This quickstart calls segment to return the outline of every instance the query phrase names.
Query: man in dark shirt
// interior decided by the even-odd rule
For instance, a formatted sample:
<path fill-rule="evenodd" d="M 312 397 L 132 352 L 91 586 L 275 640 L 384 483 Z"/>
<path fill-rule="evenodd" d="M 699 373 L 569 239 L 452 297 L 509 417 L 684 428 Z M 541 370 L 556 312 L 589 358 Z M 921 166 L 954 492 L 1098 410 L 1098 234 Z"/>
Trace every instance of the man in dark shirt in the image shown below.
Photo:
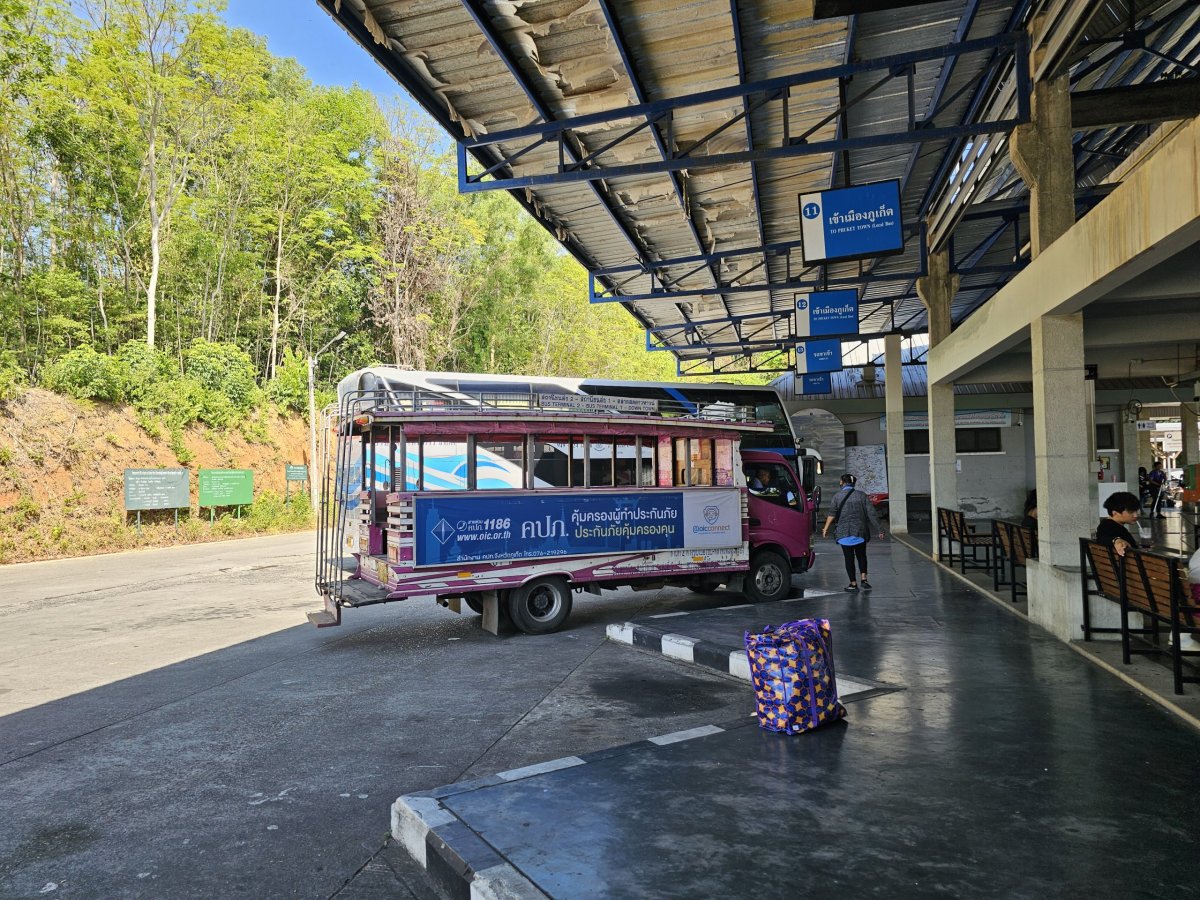
<path fill-rule="evenodd" d="M 1156 461 L 1147 476 L 1147 486 L 1150 492 L 1151 506 L 1159 518 L 1166 518 L 1162 511 L 1162 493 L 1167 477 L 1161 461 Z"/>
<path fill-rule="evenodd" d="M 1124 556 L 1126 549 L 1137 546 L 1137 541 L 1126 527 L 1137 522 L 1140 503 L 1138 496 L 1128 492 L 1118 492 L 1111 495 L 1105 500 L 1104 507 L 1109 514 L 1108 518 L 1101 520 L 1096 531 L 1096 540 L 1113 548 L 1118 556 Z"/>

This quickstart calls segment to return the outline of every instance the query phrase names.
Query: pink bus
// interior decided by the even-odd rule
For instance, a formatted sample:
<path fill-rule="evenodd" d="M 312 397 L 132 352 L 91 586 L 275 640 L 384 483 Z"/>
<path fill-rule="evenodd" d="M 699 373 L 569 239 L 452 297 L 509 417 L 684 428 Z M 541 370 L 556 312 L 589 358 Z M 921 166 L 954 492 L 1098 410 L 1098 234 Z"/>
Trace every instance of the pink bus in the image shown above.
<path fill-rule="evenodd" d="M 339 625 L 344 608 L 401 600 L 431 600 L 458 611 L 464 606 L 484 615 L 484 628 L 497 634 L 504 616 L 526 634 L 547 633 L 563 627 L 577 592 L 597 595 L 610 588 L 678 585 L 705 592 L 724 585 L 756 601 L 782 600 L 791 590 L 791 575 L 811 567 L 814 515 L 791 459 L 771 450 L 741 450 L 741 439 L 773 429 L 727 404 L 681 412 L 662 408 L 661 401 L 562 393 L 480 396 L 415 389 L 408 391 L 343 391 L 323 482 L 317 584 L 326 608 L 308 617 L 318 626 Z"/>

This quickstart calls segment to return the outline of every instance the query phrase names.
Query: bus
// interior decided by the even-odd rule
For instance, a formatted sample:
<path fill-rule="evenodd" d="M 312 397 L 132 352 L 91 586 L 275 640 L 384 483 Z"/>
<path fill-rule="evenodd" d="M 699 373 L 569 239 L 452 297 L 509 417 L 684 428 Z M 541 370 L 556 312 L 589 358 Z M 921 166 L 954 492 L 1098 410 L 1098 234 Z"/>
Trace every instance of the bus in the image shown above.
<path fill-rule="evenodd" d="M 382 383 L 366 370 L 343 382 L 327 436 L 331 448 L 322 478 L 316 585 L 325 609 L 309 616 L 317 626 L 339 625 L 343 609 L 398 600 L 431 600 L 460 612 L 464 606 L 484 616 L 484 627 L 497 634 L 503 620 L 532 635 L 559 629 L 568 618 L 576 592 L 599 594 L 610 588 L 679 585 L 703 592 L 724 585 L 758 602 L 782 599 L 790 592 L 792 575 L 812 566 L 813 511 L 794 464 L 795 458 L 773 450 L 742 447 L 769 439 L 776 425 L 755 419 L 755 408 L 722 399 L 684 409 L 652 398 L 563 391 L 560 385 L 540 382 L 541 391 L 471 391 L 459 386 Z"/>
<path fill-rule="evenodd" d="M 431 394 L 441 392 L 449 396 L 478 396 L 499 402 L 549 392 L 595 395 L 634 400 L 654 400 L 663 415 L 694 415 L 703 410 L 731 409 L 772 425 L 770 432 L 746 435 L 742 443 L 743 449 L 769 449 L 795 461 L 804 488 L 814 506 L 820 507 L 820 493 L 815 481 L 823 469 L 823 459 L 816 450 L 800 446 L 777 391 L 769 385 L 743 385 L 723 383 L 679 382 L 647 382 L 572 378 L 552 376 L 517 376 L 404 370 L 397 367 L 378 366 L 357 371 L 343 379 L 338 388 L 339 396 L 356 391 L 401 394 L 417 390 Z"/>

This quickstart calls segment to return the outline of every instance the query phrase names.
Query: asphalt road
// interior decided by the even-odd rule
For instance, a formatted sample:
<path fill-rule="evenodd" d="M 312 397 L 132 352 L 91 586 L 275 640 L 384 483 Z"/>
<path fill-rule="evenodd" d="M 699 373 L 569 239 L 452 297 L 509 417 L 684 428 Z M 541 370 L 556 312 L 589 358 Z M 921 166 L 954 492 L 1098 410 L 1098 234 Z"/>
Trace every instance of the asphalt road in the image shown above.
<path fill-rule="evenodd" d="M 701 597 L 679 589 L 580 595 L 567 629 L 555 635 L 495 638 L 481 631 L 475 615 L 458 616 L 431 603 L 386 605 L 347 611 L 340 628 L 313 629 L 303 615 L 319 606 L 311 587 L 311 533 L 0 568 L 0 897 L 336 897 L 429 897 L 428 884 L 388 839 L 390 803 L 401 794 L 746 714 L 751 702 L 747 685 L 606 642 L 603 626 L 638 615 L 727 604 L 730 597 Z"/>

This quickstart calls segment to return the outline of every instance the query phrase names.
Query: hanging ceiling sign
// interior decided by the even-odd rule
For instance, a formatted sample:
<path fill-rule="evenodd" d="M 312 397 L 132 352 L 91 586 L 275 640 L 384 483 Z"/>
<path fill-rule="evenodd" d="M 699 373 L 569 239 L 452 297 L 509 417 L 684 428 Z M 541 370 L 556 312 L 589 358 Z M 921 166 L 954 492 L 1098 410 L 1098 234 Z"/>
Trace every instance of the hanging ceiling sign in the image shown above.
<path fill-rule="evenodd" d="M 830 373 L 820 373 L 816 374 L 806 374 L 800 375 L 800 388 L 799 393 L 803 395 L 826 394 L 832 393 L 832 379 Z"/>
<path fill-rule="evenodd" d="M 841 340 L 829 340 L 807 341 L 799 343 L 795 346 L 796 362 L 796 374 L 801 375 L 838 371 L 842 369 Z"/>
<path fill-rule="evenodd" d="M 833 261 L 886 255 L 902 252 L 904 248 L 899 180 L 892 180 L 833 190 L 799 195 L 800 218 L 804 263 L 808 265 Z"/>
<path fill-rule="evenodd" d="M 795 336 L 799 337 L 812 336 L 857 334 L 859 329 L 859 314 L 858 293 L 856 288 L 832 291 L 816 292 L 799 296 L 796 301 Z"/>

